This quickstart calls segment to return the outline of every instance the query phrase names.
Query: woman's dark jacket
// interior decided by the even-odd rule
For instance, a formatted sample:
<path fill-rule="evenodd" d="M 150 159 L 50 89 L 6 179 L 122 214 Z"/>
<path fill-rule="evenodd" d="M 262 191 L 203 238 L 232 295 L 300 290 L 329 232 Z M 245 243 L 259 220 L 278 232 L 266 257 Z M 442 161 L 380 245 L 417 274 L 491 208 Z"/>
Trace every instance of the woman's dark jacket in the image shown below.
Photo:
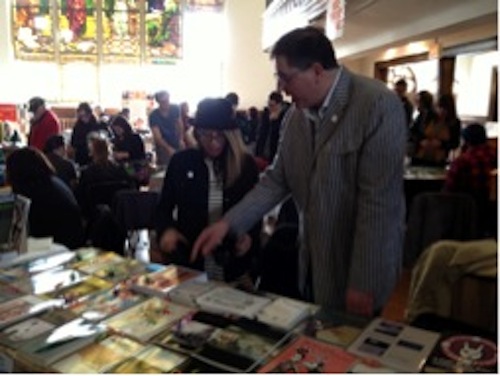
<path fill-rule="evenodd" d="M 174 262 L 202 270 L 204 261 L 201 257 L 192 265 L 188 261 L 190 251 L 197 237 L 208 224 L 208 202 L 209 172 L 202 152 L 196 148 L 175 153 L 169 164 L 156 214 L 156 229 L 159 240 L 166 229 L 174 227 L 185 236 L 189 243 L 188 247 L 180 247 L 174 254 L 182 251 L 183 255 L 174 255 Z M 261 223 L 259 222 L 249 233 L 252 239 L 252 246 L 248 253 L 241 257 L 235 257 L 232 248 L 233 242 L 226 240 L 223 245 L 226 249 L 217 249 L 214 255 L 217 262 L 224 264 L 224 272 L 226 281 L 233 280 L 242 274 L 251 269 L 259 252 Z M 258 170 L 252 157 L 247 154 L 240 176 L 232 186 L 223 190 L 223 213 L 228 210 L 242 199 L 258 180 Z M 177 208 L 176 220 L 173 216 L 174 208 Z M 217 255 L 226 255 L 221 258 Z M 225 262 L 220 262 L 223 258 Z"/>

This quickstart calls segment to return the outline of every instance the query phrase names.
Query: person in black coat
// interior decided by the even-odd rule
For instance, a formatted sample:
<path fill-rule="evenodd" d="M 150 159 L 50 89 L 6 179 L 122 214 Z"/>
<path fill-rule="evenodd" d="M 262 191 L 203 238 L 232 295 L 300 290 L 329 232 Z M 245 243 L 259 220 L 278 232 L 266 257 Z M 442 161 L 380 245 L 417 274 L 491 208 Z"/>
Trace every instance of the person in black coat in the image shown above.
<path fill-rule="evenodd" d="M 7 181 L 11 186 L 14 193 L 22 195 L 30 199 L 29 223 L 28 234 L 34 237 L 52 237 L 54 242 L 62 244 L 71 249 L 75 249 L 84 245 L 84 235 L 82 218 L 79 206 L 70 188 L 55 175 L 54 169 L 43 153 L 36 149 L 26 147 L 15 151 L 8 157 L 6 163 Z"/>
<path fill-rule="evenodd" d="M 195 135 L 199 145 L 199 149 L 187 149 L 173 155 L 166 174 L 160 199 L 156 213 L 156 230 L 158 235 L 159 249 L 167 256 L 168 261 L 206 271 L 210 279 L 229 281 L 239 280 L 243 276 L 249 276 L 254 265 L 260 248 L 260 224 L 256 226 L 247 234 L 227 237 L 213 256 L 205 260 L 201 257 L 193 262 L 189 260 L 190 250 L 197 237 L 206 226 L 216 221 L 230 208 L 243 198 L 258 180 L 258 169 L 251 155 L 247 152 L 232 111 L 231 104 L 225 99 L 205 99 L 199 103 L 194 123 Z"/>
<path fill-rule="evenodd" d="M 144 143 L 140 135 L 134 132 L 129 122 L 125 117 L 119 115 L 111 120 L 111 129 L 113 133 L 113 156 L 114 160 L 120 163 L 140 160 L 144 160 L 146 157 Z"/>

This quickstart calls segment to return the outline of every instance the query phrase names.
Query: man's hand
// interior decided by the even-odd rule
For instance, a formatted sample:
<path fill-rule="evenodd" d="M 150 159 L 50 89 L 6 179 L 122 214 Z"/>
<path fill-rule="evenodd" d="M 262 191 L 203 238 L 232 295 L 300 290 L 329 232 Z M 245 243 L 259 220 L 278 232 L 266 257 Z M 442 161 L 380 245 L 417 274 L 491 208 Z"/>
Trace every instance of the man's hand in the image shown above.
<path fill-rule="evenodd" d="M 221 244 L 224 238 L 227 234 L 229 230 L 229 225 L 227 221 L 222 219 L 217 222 L 204 230 L 198 237 L 193 247 L 191 254 L 190 261 L 193 262 L 195 261 L 200 253 L 205 256 L 211 253 L 215 248 Z"/>
<path fill-rule="evenodd" d="M 370 294 L 350 288 L 347 290 L 346 303 L 346 309 L 348 313 L 369 317 L 373 316 L 373 298 Z"/>
<path fill-rule="evenodd" d="M 172 227 L 164 232 L 160 239 L 159 245 L 160 251 L 167 253 L 171 253 L 176 249 L 179 242 L 188 243 L 186 238 L 177 230 Z"/>

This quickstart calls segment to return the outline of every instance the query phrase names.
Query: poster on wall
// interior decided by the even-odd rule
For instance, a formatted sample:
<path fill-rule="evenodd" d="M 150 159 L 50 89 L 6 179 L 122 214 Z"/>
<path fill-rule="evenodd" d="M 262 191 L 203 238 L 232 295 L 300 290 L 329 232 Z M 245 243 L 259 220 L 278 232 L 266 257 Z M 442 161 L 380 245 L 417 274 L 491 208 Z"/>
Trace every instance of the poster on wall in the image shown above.
<path fill-rule="evenodd" d="M 329 0 L 327 6 L 327 10 L 325 28 L 327 37 L 331 40 L 341 37 L 343 34 L 345 15 L 345 4 L 347 0 Z"/>
<path fill-rule="evenodd" d="M 8 121 L 17 122 L 18 120 L 18 113 L 17 106 L 14 104 L 0 104 L 0 121 Z"/>

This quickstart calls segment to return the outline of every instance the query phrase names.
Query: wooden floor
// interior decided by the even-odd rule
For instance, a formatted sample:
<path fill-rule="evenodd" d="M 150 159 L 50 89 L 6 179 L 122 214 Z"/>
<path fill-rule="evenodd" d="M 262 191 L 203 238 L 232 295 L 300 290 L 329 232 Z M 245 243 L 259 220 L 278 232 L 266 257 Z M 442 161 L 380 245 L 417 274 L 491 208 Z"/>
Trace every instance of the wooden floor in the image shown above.
<path fill-rule="evenodd" d="M 399 282 L 396 287 L 388 303 L 382 312 L 382 317 L 391 320 L 400 321 L 404 321 L 404 314 L 405 308 L 407 304 L 408 294 L 410 283 L 411 273 L 411 269 L 404 269 L 401 277 Z"/>

